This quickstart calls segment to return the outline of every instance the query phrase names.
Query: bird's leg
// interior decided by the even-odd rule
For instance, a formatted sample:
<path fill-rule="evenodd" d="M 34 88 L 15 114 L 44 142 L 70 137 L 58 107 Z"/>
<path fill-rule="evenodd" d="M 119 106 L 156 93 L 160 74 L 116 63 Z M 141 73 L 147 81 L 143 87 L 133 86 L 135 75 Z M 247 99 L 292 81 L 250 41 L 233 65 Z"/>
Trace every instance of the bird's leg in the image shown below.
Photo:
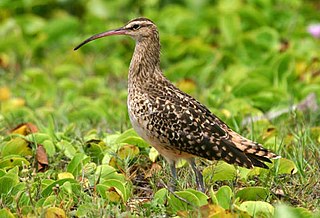
<path fill-rule="evenodd" d="M 196 178 L 197 189 L 202 192 L 205 192 L 204 184 L 203 179 L 202 173 L 198 170 L 195 163 L 195 159 L 194 158 L 190 158 L 189 160 L 188 158 L 188 161 L 191 166 L 193 171 L 194 171 Z"/>
<path fill-rule="evenodd" d="M 168 161 L 170 167 L 171 173 L 170 187 L 171 191 L 175 191 L 175 190 L 177 183 L 176 165 L 176 162 L 173 160 L 169 160 L 171 161 Z"/>

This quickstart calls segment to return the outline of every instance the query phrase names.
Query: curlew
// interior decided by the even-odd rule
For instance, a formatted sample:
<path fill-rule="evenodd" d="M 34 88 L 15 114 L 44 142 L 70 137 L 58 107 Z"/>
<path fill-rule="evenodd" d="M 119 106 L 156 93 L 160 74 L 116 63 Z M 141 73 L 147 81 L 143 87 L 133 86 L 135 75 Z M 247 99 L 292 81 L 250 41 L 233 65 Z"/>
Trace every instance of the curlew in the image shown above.
<path fill-rule="evenodd" d="M 252 168 L 255 166 L 263 168 L 268 168 L 264 162 L 271 162 L 271 159 L 280 157 L 264 148 L 258 143 L 250 140 L 242 136 L 231 129 L 220 119 L 212 113 L 202 104 L 189 95 L 181 91 L 168 80 L 163 74 L 160 68 L 160 48 L 159 33 L 157 27 L 154 22 L 146 18 L 138 18 L 130 21 L 120 28 L 94 35 L 81 43 L 74 50 L 78 49 L 85 44 L 93 40 L 104 37 L 114 35 L 126 35 L 132 37 L 136 43 L 132 59 L 130 64 L 128 78 L 128 94 L 127 103 L 130 120 L 135 131 L 146 141 L 151 145 L 166 159 L 169 164 L 174 182 L 176 181 L 176 170 L 175 163 L 182 158 L 188 161 L 195 174 L 197 186 L 198 190 L 205 191 L 204 187 L 202 175 L 195 165 L 195 157 L 200 157 L 212 160 L 223 160 L 228 163 L 237 165 L 248 168 Z"/>

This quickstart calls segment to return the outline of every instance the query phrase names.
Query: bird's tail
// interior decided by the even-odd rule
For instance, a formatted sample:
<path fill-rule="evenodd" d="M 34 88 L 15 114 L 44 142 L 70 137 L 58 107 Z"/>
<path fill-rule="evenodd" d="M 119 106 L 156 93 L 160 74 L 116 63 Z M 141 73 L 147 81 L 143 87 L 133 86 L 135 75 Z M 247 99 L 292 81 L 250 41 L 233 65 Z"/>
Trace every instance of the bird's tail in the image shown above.
<path fill-rule="evenodd" d="M 229 132 L 230 138 L 227 140 L 222 140 L 228 149 L 227 155 L 223 158 L 226 162 L 239 165 L 248 168 L 252 168 L 255 166 L 268 169 L 268 166 L 263 162 L 267 162 L 271 163 L 271 159 L 276 159 L 281 157 L 274 153 L 262 147 L 262 145 L 245 138 L 235 132 Z"/>

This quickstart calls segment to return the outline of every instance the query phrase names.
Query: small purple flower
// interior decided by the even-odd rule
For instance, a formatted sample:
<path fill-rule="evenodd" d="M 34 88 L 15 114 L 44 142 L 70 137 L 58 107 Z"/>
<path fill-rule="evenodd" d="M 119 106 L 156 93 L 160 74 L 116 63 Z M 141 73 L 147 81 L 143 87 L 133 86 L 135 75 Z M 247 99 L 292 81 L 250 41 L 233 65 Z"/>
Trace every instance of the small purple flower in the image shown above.
<path fill-rule="evenodd" d="M 312 36 L 316 38 L 320 38 L 320 23 L 316 23 L 314 24 L 310 24 L 307 29 L 307 30 Z"/>

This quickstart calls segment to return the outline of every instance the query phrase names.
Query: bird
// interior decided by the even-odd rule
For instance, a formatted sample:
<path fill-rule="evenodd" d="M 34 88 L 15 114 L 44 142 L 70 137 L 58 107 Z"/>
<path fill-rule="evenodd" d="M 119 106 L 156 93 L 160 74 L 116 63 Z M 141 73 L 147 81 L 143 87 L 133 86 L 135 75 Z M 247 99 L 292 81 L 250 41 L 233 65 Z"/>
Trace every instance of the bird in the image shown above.
<path fill-rule="evenodd" d="M 104 37 L 115 35 L 122 35 L 129 36 L 135 40 L 135 46 L 133 55 L 130 63 L 128 77 L 128 92 L 127 105 L 129 117 L 133 128 L 138 134 L 142 138 L 157 150 L 166 160 L 169 164 L 172 176 L 171 189 L 175 190 L 177 178 L 175 163 L 180 159 L 185 159 L 190 165 L 195 175 L 197 190 L 204 192 L 205 188 L 202 174 L 195 164 L 195 158 L 198 157 L 210 160 L 222 160 L 230 164 L 233 164 L 250 169 L 254 167 L 269 168 L 264 162 L 272 163 L 271 159 L 275 159 L 281 157 L 276 154 L 266 149 L 260 144 L 244 137 L 233 130 L 224 122 L 210 111 L 207 107 L 188 94 L 182 91 L 165 77 L 160 67 L 160 45 L 159 32 L 156 25 L 151 19 L 140 17 L 131 20 L 122 27 L 97 34 L 88 38 L 73 49 L 76 50 L 91 41 Z"/>

